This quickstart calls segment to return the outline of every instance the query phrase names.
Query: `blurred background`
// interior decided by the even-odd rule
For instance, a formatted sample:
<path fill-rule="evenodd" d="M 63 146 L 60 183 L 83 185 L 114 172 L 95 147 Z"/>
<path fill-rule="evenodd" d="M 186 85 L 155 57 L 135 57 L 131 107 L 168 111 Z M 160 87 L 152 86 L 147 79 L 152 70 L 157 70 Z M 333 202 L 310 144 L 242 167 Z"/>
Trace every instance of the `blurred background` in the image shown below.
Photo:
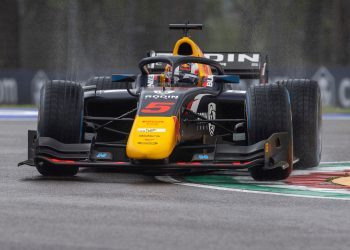
<path fill-rule="evenodd" d="M 137 72 L 137 62 L 150 50 L 170 51 L 178 38 L 182 35 L 180 31 L 168 31 L 168 23 L 203 23 L 204 27 L 203 31 L 192 31 L 191 36 L 204 51 L 214 52 L 235 51 L 254 51 L 270 55 L 270 80 L 289 78 L 312 78 L 318 81 L 322 91 L 323 105 L 341 108 L 350 108 L 350 23 L 347 19 L 350 15 L 350 1 L 346 0 L 193 0 L 48 0 L 1 0 L 0 17 L 0 105 L 32 105 L 38 102 L 38 90 L 49 79 L 68 79 L 83 81 L 92 76 Z"/>

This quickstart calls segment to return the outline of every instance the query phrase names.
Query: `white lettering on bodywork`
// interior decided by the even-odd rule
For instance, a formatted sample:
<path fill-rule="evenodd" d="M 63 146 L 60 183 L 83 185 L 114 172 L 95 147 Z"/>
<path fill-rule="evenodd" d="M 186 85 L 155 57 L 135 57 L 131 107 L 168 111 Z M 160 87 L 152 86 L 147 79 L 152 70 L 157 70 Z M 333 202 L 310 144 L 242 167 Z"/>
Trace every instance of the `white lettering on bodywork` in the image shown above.
<path fill-rule="evenodd" d="M 178 96 L 174 95 L 145 95 L 145 99 L 166 99 L 164 100 L 171 99 L 178 99 Z"/>
<path fill-rule="evenodd" d="M 216 104 L 214 103 L 209 103 L 208 106 L 208 119 L 211 120 L 215 120 L 216 118 Z M 209 132 L 210 136 L 214 136 L 215 132 L 215 125 L 210 123 L 208 124 Z"/>

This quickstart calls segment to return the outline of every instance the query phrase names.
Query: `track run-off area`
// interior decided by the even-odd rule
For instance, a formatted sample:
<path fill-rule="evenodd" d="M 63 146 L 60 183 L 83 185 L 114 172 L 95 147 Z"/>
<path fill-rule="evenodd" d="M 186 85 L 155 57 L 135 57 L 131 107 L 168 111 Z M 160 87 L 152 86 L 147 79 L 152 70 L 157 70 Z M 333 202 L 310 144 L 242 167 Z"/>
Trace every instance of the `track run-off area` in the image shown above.
<path fill-rule="evenodd" d="M 306 170 L 294 170 L 292 174 L 287 180 L 281 181 L 266 182 L 262 181 L 254 181 L 247 171 L 239 171 L 197 176 L 190 176 L 178 178 L 174 177 L 164 176 L 157 177 L 158 180 L 181 185 L 195 187 L 205 188 L 226 191 L 232 191 L 249 193 L 266 194 L 289 196 L 312 198 L 335 199 L 350 200 L 350 162 L 326 162 L 320 164 L 319 167 Z"/>

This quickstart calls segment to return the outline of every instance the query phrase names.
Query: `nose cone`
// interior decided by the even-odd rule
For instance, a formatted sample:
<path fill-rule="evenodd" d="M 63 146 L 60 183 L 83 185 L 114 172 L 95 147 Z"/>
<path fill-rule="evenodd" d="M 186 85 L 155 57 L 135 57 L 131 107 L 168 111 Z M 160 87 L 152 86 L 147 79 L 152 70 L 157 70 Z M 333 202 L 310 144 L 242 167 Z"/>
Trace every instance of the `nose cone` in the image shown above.
<path fill-rule="evenodd" d="M 136 117 L 129 136 L 126 149 L 127 156 L 132 159 L 143 159 L 158 160 L 168 158 L 172 152 L 176 144 L 177 130 L 178 130 L 176 117 L 173 116 L 169 117 L 148 117 L 136 116 Z"/>

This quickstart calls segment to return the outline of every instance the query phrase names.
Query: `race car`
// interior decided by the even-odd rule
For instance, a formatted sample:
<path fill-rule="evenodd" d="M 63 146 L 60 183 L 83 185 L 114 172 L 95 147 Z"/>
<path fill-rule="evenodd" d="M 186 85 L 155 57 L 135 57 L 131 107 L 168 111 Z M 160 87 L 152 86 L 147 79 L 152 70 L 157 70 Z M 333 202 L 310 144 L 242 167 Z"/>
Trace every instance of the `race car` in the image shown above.
<path fill-rule="evenodd" d="M 227 52 L 223 53 L 203 53 L 199 47 L 188 35 L 190 29 L 202 29 L 202 24 L 170 24 L 170 29 L 183 30 L 184 36 L 177 41 L 172 52 L 151 52 L 138 63 L 140 74 L 117 74 L 110 77 L 95 77 L 82 84 L 70 81 L 60 80 L 50 81 L 41 89 L 37 131 L 28 131 L 28 160 L 20 163 L 35 166 L 41 175 L 48 176 L 72 176 L 78 173 L 79 168 L 110 168 L 122 171 L 146 173 L 192 173 L 198 171 L 213 171 L 247 169 L 255 180 L 279 180 L 287 178 L 293 169 L 293 164 L 300 168 L 317 167 L 321 156 L 321 118 L 320 91 L 317 82 L 305 79 L 289 80 L 268 84 L 268 62 L 262 62 L 260 53 Z M 260 84 L 254 84 L 246 90 L 238 90 L 231 87 L 239 84 L 240 79 L 257 79 Z"/>

